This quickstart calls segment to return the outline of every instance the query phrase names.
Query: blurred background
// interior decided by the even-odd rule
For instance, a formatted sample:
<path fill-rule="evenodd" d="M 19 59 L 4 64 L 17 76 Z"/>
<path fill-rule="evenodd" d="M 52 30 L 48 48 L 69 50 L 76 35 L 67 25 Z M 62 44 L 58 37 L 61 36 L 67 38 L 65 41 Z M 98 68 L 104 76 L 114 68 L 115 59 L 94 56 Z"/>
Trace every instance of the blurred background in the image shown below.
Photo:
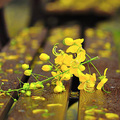
<path fill-rule="evenodd" d="M 114 41 L 115 44 L 119 55 L 119 62 L 120 60 L 120 23 L 120 1 L 118 0 L 88 0 L 90 1 L 86 0 L 51 0 L 53 2 L 49 2 L 50 0 L 44 0 L 42 1 L 47 1 L 48 3 L 47 5 L 46 3 L 46 9 L 50 11 L 55 10 L 56 12 L 56 9 L 61 10 L 65 10 L 63 9 L 70 10 L 74 9 L 77 10 L 83 10 L 83 12 L 87 9 L 88 11 L 94 8 L 95 11 L 98 11 L 99 14 L 102 11 L 100 10 L 105 11 L 101 14 L 107 13 L 108 14 L 113 14 L 111 18 L 105 21 L 100 21 L 102 22 L 97 23 L 97 26 L 102 29 L 107 30 L 113 33 Z M 31 14 L 29 13 L 31 12 L 30 5 L 31 0 L 13 0 L 7 4 L 4 9 L 5 11 L 5 17 L 7 25 L 8 32 L 11 38 L 15 36 L 23 29 L 27 27 L 28 27 L 29 22 Z"/>

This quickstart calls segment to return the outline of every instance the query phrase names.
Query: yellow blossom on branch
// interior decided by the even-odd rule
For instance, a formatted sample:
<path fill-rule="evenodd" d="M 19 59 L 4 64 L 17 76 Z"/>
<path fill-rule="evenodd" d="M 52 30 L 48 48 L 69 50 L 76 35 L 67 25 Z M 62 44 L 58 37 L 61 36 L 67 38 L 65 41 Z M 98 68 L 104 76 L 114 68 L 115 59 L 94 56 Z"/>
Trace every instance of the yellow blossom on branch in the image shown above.
<path fill-rule="evenodd" d="M 74 42 L 75 41 L 71 38 L 66 38 L 63 40 L 63 44 L 64 44 L 68 46 L 72 45 Z"/>
<path fill-rule="evenodd" d="M 83 90 L 84 88 L 84 90 L 92 88 L 94 88 L 96 80 L 96 75 L 94 72 L 92 75 L 90 74 L 85 73 L 87 74 L 81 74 L 79 77 L 79 81 L 81 82 L 79 86 L 78 87 L 79 90 Z"/>
<path fill-rule="evenodd" d="M 52 67 L 51 65 L 43 65 L 42 68 L 43 71 L 51 71 Z"/>
<path fill-rule="evenodd" d="M 75 45 L 71 45 L 73 46 L 68 47 L 66 51 L 66 53 L 70 53 L 69 52 L 73 53 L 77 53 L 78 49 L 79 51 L 79 46 Z"/>
<path fill-rule="evenodd" d="M 58 85 L 54 88 L 54 92 L 57 93 L 59 93 L 63 91 L 62 87 Z"/>
<path fill-rule="evenodd" d="M 29 67 L 29 65 L 27 64 L 22 64 L 22 66 L 23 70 L 27 70 Z"/>
<path fill-rule="evenodd" d="M 29 76 L 32 74 L 32 70 L 25 70 L 24 73 L 24 75 Z"/>
<path fill-rule="evenodd" d="M 45 53 L 43 53 L 39 56 L 40 60 L 45 61 L 49 60 L 50 58 L 50 56 Z"/>

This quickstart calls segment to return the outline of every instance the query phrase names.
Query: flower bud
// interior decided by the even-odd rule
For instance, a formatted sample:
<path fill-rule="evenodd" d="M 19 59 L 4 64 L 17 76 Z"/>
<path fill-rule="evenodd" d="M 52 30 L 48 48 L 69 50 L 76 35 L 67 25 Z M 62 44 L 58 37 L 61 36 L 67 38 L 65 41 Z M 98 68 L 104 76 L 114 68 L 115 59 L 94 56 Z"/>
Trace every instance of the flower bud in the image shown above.
<path fill-rule="evenodd" d="M 27 70 L 29 67 L 29 65 L 27 64 L 22 64 L 22 68 L 23 70 Z"/>
<path fill-rule="evenodd" d="M 68 46 L 72 45 L 74 42 L 75 41 L 71 38 L 66 38 L 63 40 L 63 44 L 64 44 Z"/>
<path fill-rule="evenodd" d="M 24 83 L 23 88 L 24 90 L 28 90 L 29 88 L 29 83 Z"/>
<path fill-rule="evenodd" d="M 29 76 L 32 74 L 32 70 L 25 70 L 24 73 L 24 75 Z"/>
<path fill-rule="evenodd" d="M 30 97 L 31 95 L 31 91 L 26 91 L 26 96 Z"/>
<path fill-rule="evenodd" d="M 20 92 L 24 94 L 25 92 L 25 90 L 21 90 Z"/>
<path fill-rule="evenodd" d="M 50 58 L 50 56 L 45 53 L 41 53 L 40 57 L 39 55 L 40 60 L 45 61 L 49 60 Z"/>
<path fill-rule="evenodd" d="M 38 81 L 38 83 L 37 81 L 35 85 L 36 87 L 37 88 L 44 88 L 44 84 L 43 86 L 42 82 Z"/>
<path fill-rule="evenodd" d="M 52 68 L 52 66 L 50 65 L 43 65 L 42 68 L 43 71 L 50 71 Z"/>
<path fill-rule="evenodd" d="M 36 89 L 36 87 L 35 83 L 31 83 L 30 85 L 30 89 Z"/>

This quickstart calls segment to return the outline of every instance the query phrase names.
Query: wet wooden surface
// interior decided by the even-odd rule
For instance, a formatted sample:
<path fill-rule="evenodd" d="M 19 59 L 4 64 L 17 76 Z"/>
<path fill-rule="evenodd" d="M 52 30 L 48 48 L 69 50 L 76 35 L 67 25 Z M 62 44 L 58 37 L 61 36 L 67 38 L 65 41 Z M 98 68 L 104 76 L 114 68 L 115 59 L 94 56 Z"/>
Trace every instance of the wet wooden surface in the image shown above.
<path fill-rule="evenodd" d="M 29 64 L 31 64 L 34 57 L 45 36 L 46 32 L 46 30 L 41 28 L 35 28 L 31 28 L 31 30 L 29 29 L 24 30 L 24 32 L 21 32 L 17 37 L 12 40 L 11 40 L 10 44 L 9 44 L 3 48 L 2 52 L 0 54 L 0 85 L 3 81 L 4 83 L 4 84 L 1 88 L 4 90 L 19 88 L 20 86 L 19 79 L 18 81 L 17 77 L 22 80 L 20 81 L 26 82 L 28 78 L 23 75 L 23 70 L 21 69 L 21 65 L 25 62 Z M 3 120 L 6 116 L 10 109 L 13 103 L 13 99 L 11 97 L 2 95 L 0 97 L 0 103 L 2 103 L 2 105 L 0 107 L 0 119 Z M 13 98 L 17 98 L 17 94 L 18 93 L 14 92 L 10 94 Z M 37 44 L 36 46 L 34 43 L 35 41 Z M 39 30 L 39 34 L 37 33 Z M 35 30 L 37 31 L 36 33 Z M 34 32 L 33 30 L 34 29 Z"/>
<path fill-rule="evenodd" d="M 102 118 L 107 119 L 104 114 L 107 113 L 115 113 L 119 115 L 120 117 L 120 98 L 119 100 L 120 94 L 120 81 L 119 83 L 120 78 L 120 74 L 115 71 L 119 69 L 119 67 L 118 56 L 115 50 L 115 47 L 113 41 L 113 37 L 111 33 L 103 31 L 97 30 L 96 30 L 94 35 L 93 37 L 89 37 L 91 36 L 85 38 L 86 40 L 85 48 L 86 48 L 88 54 L 92 57 L 99 56 L 100 58 L 99 60 L 93 61 L 93 63 L 97 68 L 100 72 L 102 76 L 105 69 L 106 68 L 108 68 L 107 75 L 108 81 L 105 85 L 105 90 L 107 91 L 111 91 L 111 93 L 106 93 L 103 91 L 98 90 L 93 93 L 89 93 L 81 90 L 80 93 L 79 100 L 78 119 L 81 120 L 85 119 L 85 116 L 87 116 L 87 114 L 85 114 L 85 111 L 92 108 L 96 108 L 100 110 L 103 109 L 103 114 L 94 114 L 95 119 Z M 94 73 L 94 72 L 96 73 L 95 69 L 90 64 L 91 72 Z M 101 32 L 101 35 L 97 33 L 99 32 L 97 31 Z M 114 120 L 116 120 L 115 117 Z M 106 46 L 108 47 L 105 47 Z"/>
<path fill-rule="evenodd" d="M 85 91 L 80 91 L 79 102 L 78 114 L 78 118 L 79 120 L 83 120 L 86 115 L 85 116 L 85 111 L 92 108 L 98 108 L 96 109 L 101 110 L 105 113 L 115 113 L 119 115 L 120 117 L 120 107 L 119 109 L 120 101 L 119 102 L 120 93 L 119 95 L 120 90 L 119 88 L 120 84 L 119 82 L 120 74 L 115 71 L 119 69 L 118 64 L 119 66 L 117 53 L 116 53 L 113 41 L 113 36 L 108 32 L 104 32 L 97 30 L 99 31 L 96 30 L 92 36 L 89 36 L 85 37 L 86 44 L 85 45 L 85 50 L 86 48 L 88 54 L 92 57 L 98 56 L 101 58 L 98 60 L 93 61 L 93 63 L 98 69 L 103 76 L 104 69 L 108 67 L 107 76 L 109 80 L 105 85 L 105 90 L 110 91 L 112 92 L 109 94 L 99 90 L 93 93 L 89 93 Z M 31 97 L 27 97 L 23 95 L 21 95 L 17 102 L 12 108 L 10 111 L 6 120 L 22 120 L 20 119 L 27 120 L 31 120 L 36 119 L 34 120 L 45 119 L 52 120 L 56 119 L 61 120 L 65 119 L 66 115 L 66 111 L 68 107 L 68 100 L 69 98 L 71 81 L 68 81 L 64 83 L 66 90 L 66 92 L 54 94 L 53 90 L 55 86 L 53 85 L 47 86 L 48 82 L 44 84 L 45 88 L 43 89 L 32 90 L 32 95 Z M 68 33 L 68 31 L 72 28 L 66 29 L 63 26 L 62 29 L 59 29 L 51 30 L 50 35 L 47 40 L 45 45 L 44 50 L 39 49 L 39 53 L 37 54 L 36 55 L 34 64 L 33 64 L 35 68 L 33 72 L 38 74 L 40 73 L 49 77 L 52 75 L 49 73 L 43 72 L 41 69 L 42 64 L 39 60 L 39 55 L 42 51 L 50 55 L 51 59 L 50 61 L 52 62 L 54 61 L 54 57 L 51 53 L 52 48 L 54 43 L 58 42 L 59 43 L 59 48 L 64 49 L 65 49 L 61 43 L 63 38 L 61 36 L 65 35 L 62 33 Z M 23 53 L 19 59 L 15 60 L 7 60 L 6 62 L 6 59 L 11 59 L 8 57 L 2 61 L 5 63 L 2 65 L 3 71 L 7 71 L 5 70 L 11 68 L 17 69 L 14 67 L 17 63 L 21 63 L 25 62 L 27 63 L 31 63 L 30 57 L 22 59 L 24 58 L 21 58 L 27 54 L 25 53 L 30 53 L 32 57 L 33 56 L 34 56 L 37 51 L 36 49 L 31 49 L 31 43 L 33 42 L 29 42 L 28 48 L 27 51 Z M 20 77 L 19 74 L 12 73 L 12 74 L 8 72 L 6 78 L 5 76 L 5 72 L 1 74 L 1 83 L 2 81 L 6 81 L 6 82 L 3 88 L 7 90 L 9 88 L 13 89 L 17 87 L 19 83 L 15 76 Z M 0 99 L 0 103 L 4 103 L 0 110 L 2 119 L 6 116 L 13 102 L 13 100 L 6 96 L 2 96 Z M 68 35 L 64 37 L 71 37 L 79 38 L 79 35 L 80 31 L 74 31 L 74 29 L 73 28 L 71 33 L 69 34 L 76 33 L 72 36 Z M 92 115 L 97 119 L 101 117 L 106 119 L 104 115 L 105 114 L 94 114 L 96 115 Z M 10 56 L 12 52 L 12 56 L 14 51 L 10 52 L 7 47 L 2 51 L 9 51 L 6 55 Z M 97 71 L 90 65 L 91 71 L 92 73 Z M 30 83 L 34 81 L 35 80 L 31 77 L 30 77 L 28 82 Z M 40 111 L 36 113 L 33 112 L 36 110 L 40 110 L 40 109 L 45 111 Z M 40 99 L 34 99 L 35 95 L 36 97 L 38 96 L 42 98 Z M 59 32 L 59 36 L 55 36 L 57 32 L 58 34 Z M 18 68 L 18 71 L 21 71 L 21 68 Z M 87 68 L 85 72 L 88 72 Z M 56 39 L 56 38 L 61 38 L 57 40 Z M 41 34 L 44 36 L 43 32 Z M 17 54 L 15 50 L 15 55 Z M 4 54 L 1 56 L 4 57 Z M 14 47 L 11 49 L 15 49 Z M 21 80 L 25 80 L 25 77 L 24 79 Z M 54 104 L 51 106 L 49 105 Z M 40 41 L 42 41 L 41 38 Z M 9 68 L 6 67 L 9 66 Z M 42 78 L 39 79 L 42 80 Z M 14 86 L 12 85 L 15 84 Z M 14 97 L 16 96 L 15 94 Z"/>
<path fill-rule="evenodd" d="M 53 85 L 48 86 L 45 84 L 49 83 L 49 81 L 43 85 L 45 85 L 45 88 L 43 89 L 33 90 L 32 93 L 31 97 L 21 96 L 16 104 L 11 111 L 8 117 L 8 120 L 17 120 L 15 119 L 22 120 L 20 119 L 29 120 L 27 119 L 31 120 L 35 119 L 36 120 L 42 119 L 53 120 L 59 119 L 57 120 L 63 120 L 65 119 L 68 106 L 69 100 L 70 88 L 71 84 L 71 80 L 65 82 L 64 83 L 66 90 L 65 92 L 59 93 L 54 93 L 53 89 L 54 89 L 55 86 Z M 59 28 L 61 29 L 57 28 L 55 30 L 51 30 L 50 35 L 51 33 L 53 34 L 49 36 L 48 39 L 47 43 L 45 45 L 43 53 L 44 52 L 51 56 L 50 62 L 54 63 L 54 58 L 56 57 L 52 54 L 52 50 L 53 44 L 51 41 L 51 40 L 55 39 L 56 34 L 54 34 L 58 31 L 59 35 L 58 40 L 54 41 L 55 43 L 59 41 L 58 49 L 61 48 L 59 49 L 65 50 L 65 48 L 62 43 L 62 41 L 66 36 L 65 37 L 63 33 L 69 31 L 71 27 L 65 28 L 66 27 L 61 28 L 63 27 Z M 41 65 L 36 64 L 33 72 L 36 73 L 48 76 L 49 77 L 51 76 L 50 72 L 45 72 L 41 70 L 42 63 Z M 45 112 L 39 112 L 35 114 L 33 111 L 37 109 L 47 109 L 48 111 L 46 116 L 44 116 Z M 46 98 L 43 100 L 37 100 L 33 99 L 32 95 L 33 96 L 38 96 Z M 31 77 L 30 76 L 29 82 L 33 82 L 35 80 Z M 75 31 L 77 32 L 75 37 L 78 38 L 79 36 L 79 31 Z M 68 37 L 69 37 L 73 34 L 69 33 Z M 37 57 L 37 61 L 40 61 L 38 57 L 39 55 Z M 53 104 L 53 106 L 49 106 L 49 104 Z M 52 37 L 54 39 L 49 39 Z M 74 30 L 75 29 L 71 30 L 74 31 Z M 63 39 L 61 39 L 62 36 Z M 42 79 L 41 77 L 40 80 Z M 61 34 L 61 37 L 60 36 Z"/>

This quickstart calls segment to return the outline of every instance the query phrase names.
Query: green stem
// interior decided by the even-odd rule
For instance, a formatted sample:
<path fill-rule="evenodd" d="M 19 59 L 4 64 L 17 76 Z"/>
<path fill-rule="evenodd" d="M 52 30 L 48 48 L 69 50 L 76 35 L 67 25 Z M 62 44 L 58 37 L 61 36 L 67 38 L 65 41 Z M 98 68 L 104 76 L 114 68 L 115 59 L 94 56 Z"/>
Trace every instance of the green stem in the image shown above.
<path fill-rule="evenodd" d="M 58 68 L 52 63 L 48 60 L 49 63 L 56 69 Z"/>
<path fill-rule="evenodd" d="M 20 88 L 18 89 L 14 89 L 9 91 L 5 91 L 1 89 L 0 92 L 4 92 L 5 93 L 10 92 L 19 91 L 23 89 L 24 88 Z"/>
<path fill-rule="evenodd" d="M 87 63 L 88 69 L 89 70 L 89 74 L 91 74 L 91 72 L 90 68 L 89 63 Z"/>
<path fill-rule="evenodd" d="M 107 91 L 104 89 L 104 85 L 102 88 L 104 92 L 109 93 L 111 93 L 111 91 Z"/>
<path fill-rule="evenodd" d="M 99 75 L 100 76 L 101 76 L 100 72 L 98 70 L 92 62 L 90 60 L 91 65 L 92 65 Z M 87 53 L 86 55 L 91 59 L 92 59 Z M 98 59 L 98 56 L 97 57 Z"/>
<path fill-rule="evenodd" d="M 91 59 L 86 61 L 80 64 L 82 64 L 82 65 L 90 62 L 94 60 L 99 59 L 98 56 L 97 57 L 91 58 Z"/>
<path fill-rule="evenodd" d="M 36 81 L 40 81 L 34 76 L 33 72 L 31 75 L 34 77 Z"/>
<path fill-rule="evenodd" d="M 24 84 L 17 76 L 18 81 L 19 79 L 20 86 L 21 88 L 23 83 Z M 21 85 L 21 83 L 22 83 L 22 84 Z"/>
<path fill-rule="evenodd" d="M 39 74 L 33 73 L 34 75 L 43 77 L 47 78 L 49 77 Z"/>
<path fill-rule="evenodd" d="M 44 82 L 46 82 L 62 74 L 67 72 L 69 70 L 65 71 L 55 76 L 49 78 L 42 81 L 41 80 L 42 84 Z"/>

